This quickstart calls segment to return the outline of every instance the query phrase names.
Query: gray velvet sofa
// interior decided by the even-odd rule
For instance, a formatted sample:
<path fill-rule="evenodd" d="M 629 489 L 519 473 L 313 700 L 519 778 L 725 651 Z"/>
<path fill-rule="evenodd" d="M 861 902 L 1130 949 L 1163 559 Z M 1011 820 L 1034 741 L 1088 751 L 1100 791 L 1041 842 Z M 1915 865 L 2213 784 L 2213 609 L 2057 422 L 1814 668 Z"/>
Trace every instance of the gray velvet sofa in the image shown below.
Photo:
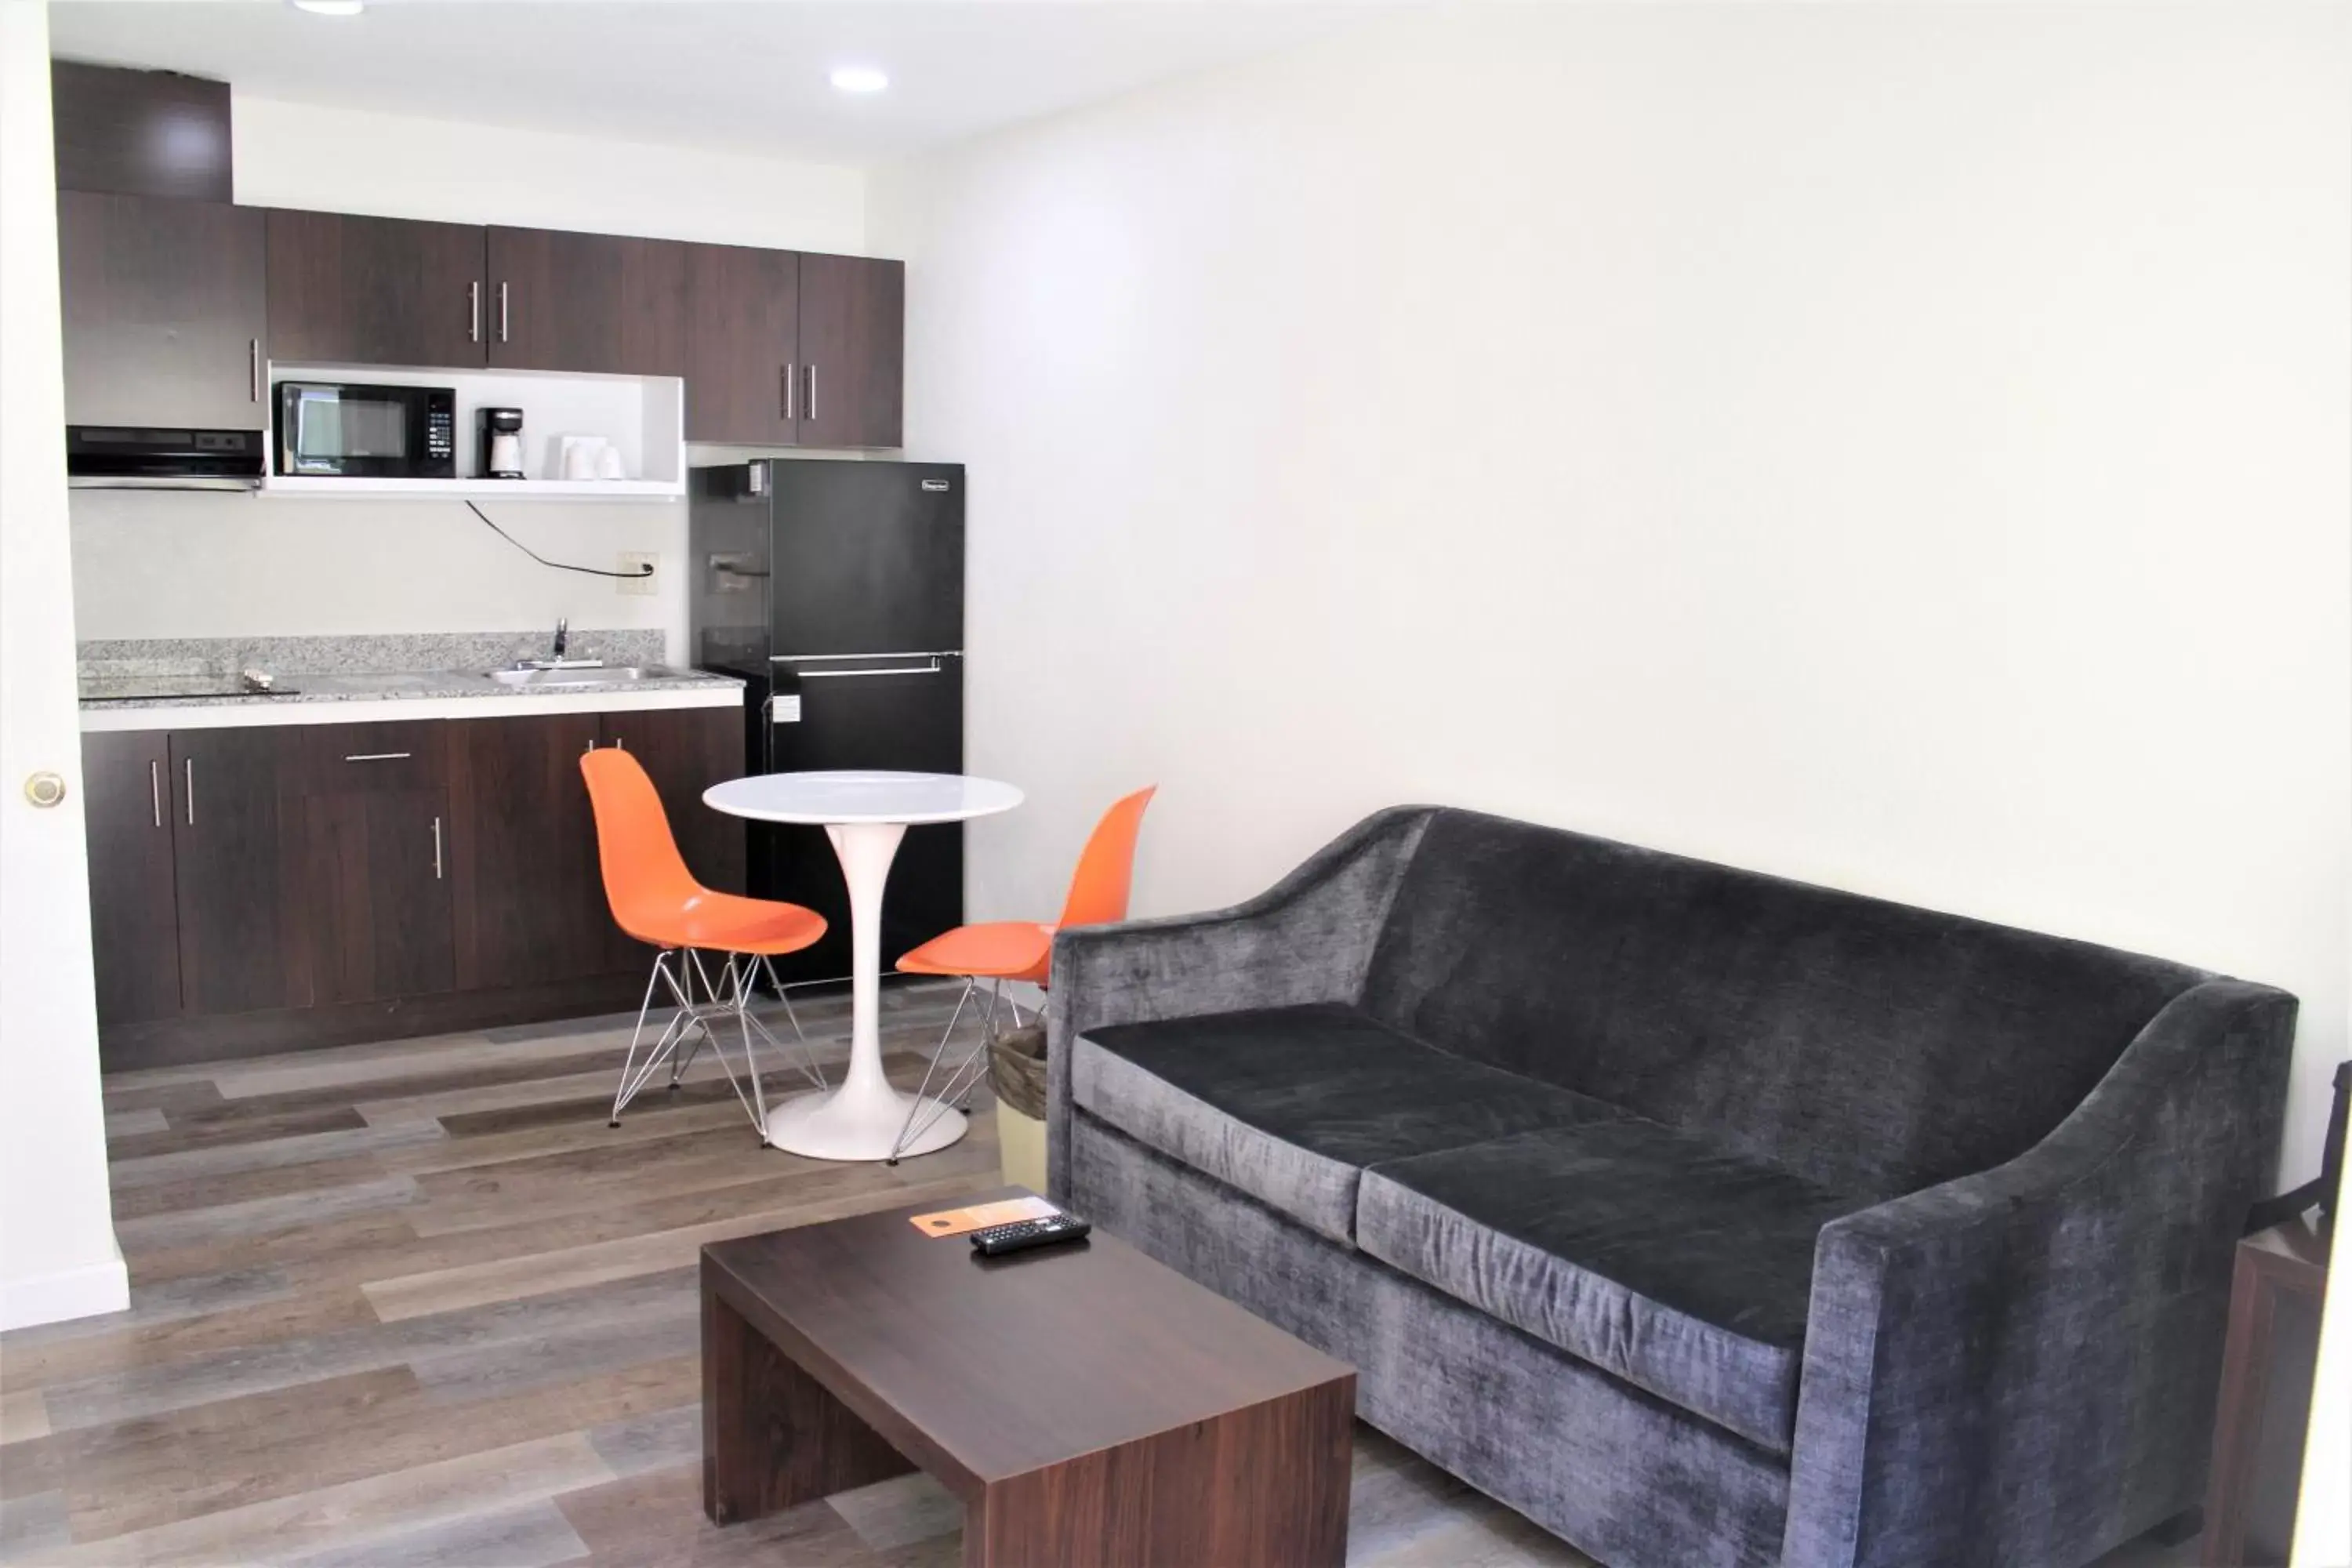
<path fill-rule="evenodd" d="M 1097 1224 L 1359 1368 L 1362 1418 L 1607 1563 L 1622 1566 L 2081 1564 L 2200 1501 L 2236 1233 L 2275 1162 L 2295 999 L 2179 964 L 1461 811 L 1404 807 L 1369 818 L 1260 899 L 1218 913 L 1059 932 L 1053 960 L 1048 1121 L 1052 1194 Z"/>

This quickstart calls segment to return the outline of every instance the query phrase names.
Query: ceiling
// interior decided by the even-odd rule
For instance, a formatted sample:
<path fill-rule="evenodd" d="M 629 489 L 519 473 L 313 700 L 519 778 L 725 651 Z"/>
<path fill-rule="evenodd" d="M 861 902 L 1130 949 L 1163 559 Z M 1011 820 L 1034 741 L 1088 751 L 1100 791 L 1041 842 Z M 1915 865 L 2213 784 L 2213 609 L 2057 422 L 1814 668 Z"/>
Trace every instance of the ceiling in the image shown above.
<path fill-rule="evenodd" d="M 49 6 L 52 50 L 58 57 L 223 78 L 257 96 L 856 164 L 877 163 L 1123 92 L 1157 80 L 1277 48 L 1404 6 L 1391 0 L 372 0 L 362 16 L 332 19 L 297 11 L 281 0 L 63 0 Z M 877 67 L 891 78 L 887 91 L 858 98 L 832 89 L 829 73 L 845 63 Z"/>

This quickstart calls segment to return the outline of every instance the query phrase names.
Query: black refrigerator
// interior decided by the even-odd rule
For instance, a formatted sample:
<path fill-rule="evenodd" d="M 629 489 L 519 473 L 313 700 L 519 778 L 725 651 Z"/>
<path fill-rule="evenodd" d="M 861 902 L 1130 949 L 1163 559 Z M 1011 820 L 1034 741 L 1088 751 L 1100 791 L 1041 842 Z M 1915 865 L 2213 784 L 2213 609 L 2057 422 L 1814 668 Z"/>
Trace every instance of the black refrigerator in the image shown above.
<path fill-rule="evenodd" d="M 945 773 L 963 772 L 964 471 L 961 465 L 847 460 L 772 459 L 693 468 L 689 490 L 690 631 L 697 666 L 745 680 L 745 773 L 878 768 Z M 747 824 L 749 892 L 816 909 L 830 925 L 823 942 L 776 964 L 785 982 L 843 978 L 851 973 L 849 918 L 840 867 L 823 827 Z M 881 954 L 886 973 L 902 952 L 962 921 L 962 827 L 950 824 L 910 826 L 893 864 L 885 899 Z"/>

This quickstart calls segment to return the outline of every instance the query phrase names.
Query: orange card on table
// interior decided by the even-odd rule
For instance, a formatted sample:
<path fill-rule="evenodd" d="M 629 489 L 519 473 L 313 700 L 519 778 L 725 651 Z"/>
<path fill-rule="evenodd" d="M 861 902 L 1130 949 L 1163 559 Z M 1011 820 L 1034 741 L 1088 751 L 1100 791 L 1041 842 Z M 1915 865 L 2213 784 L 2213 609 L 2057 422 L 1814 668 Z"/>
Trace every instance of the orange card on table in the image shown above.
<path fill-rule="evenodd" d="M 926 1236 L 947 1237 L 961 1235 L 987 1226 L 1052 1215 L 1059 1212 L 1048 1200 L 1034 1195 L 910 1216 L 910 1223 Z"/>

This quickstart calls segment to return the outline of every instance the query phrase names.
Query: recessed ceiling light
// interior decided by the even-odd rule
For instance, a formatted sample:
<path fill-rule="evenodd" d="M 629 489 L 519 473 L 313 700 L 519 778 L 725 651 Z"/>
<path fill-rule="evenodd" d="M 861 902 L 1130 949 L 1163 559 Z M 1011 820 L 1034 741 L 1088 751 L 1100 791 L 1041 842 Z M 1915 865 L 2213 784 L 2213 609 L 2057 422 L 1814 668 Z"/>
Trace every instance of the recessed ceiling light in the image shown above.
<path fill-rule="evenodd" d="M 865 67 L 841 67 L 833 70 L 830 77 L 831 83 L 835 89 L 845 92 L 863 94 L 881 91 L 888 86 L 888 77 L 879 69 Z"/>
<path fill-rule="evenodd" d="M 364 0 L 290 0 L 290 4 L 299 10 L 316 15 L 331 16 L 349 16 L 360 15 L 364 10 Z"/>

